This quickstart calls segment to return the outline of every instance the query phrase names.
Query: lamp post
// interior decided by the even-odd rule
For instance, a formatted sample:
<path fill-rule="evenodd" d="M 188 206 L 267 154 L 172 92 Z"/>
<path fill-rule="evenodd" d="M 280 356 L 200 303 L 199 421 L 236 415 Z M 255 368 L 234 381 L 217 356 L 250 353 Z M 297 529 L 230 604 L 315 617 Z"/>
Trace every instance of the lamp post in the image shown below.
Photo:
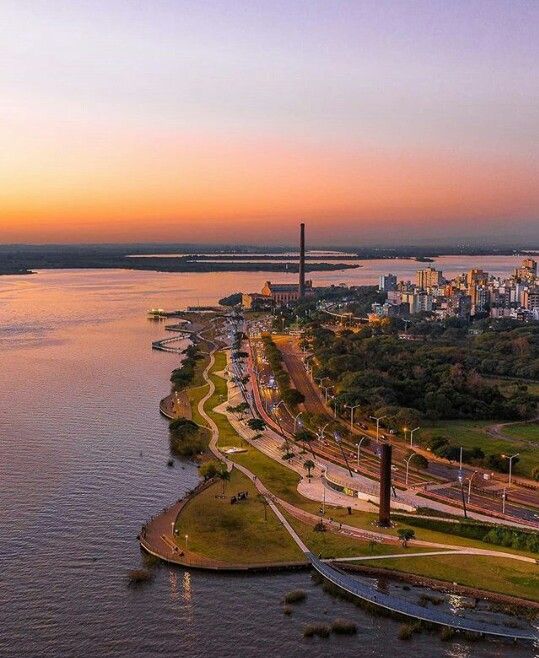
<path fill-rule="evenodd" d="M 298 422 L 301 426 L 301 422 L 299 419 L 303 413 L 301 410 L 294 418 L 294 434 L 296 434 L 297 430 L 297 428 Z"/>
<path fill-rule="evenodd" d="M 463 477 L 462 472 L 460 472 L 458 478 L 460 484 L 462 500 L 463 508 L 464 518 L 467 518 L 467 514 L 466 503 L 463 484 Z"/>
<path fill-rule="evenodd" d="M 370 418 L 376 421 L 376 439 L 378 443 L 379 441 L 379 424 L 381 419 L 387 418 L 387 415 L 383 415 L 385 416 L 378 417 L 370 416 Z"/>
<path fill-rule="evenodd" d="M 317 434 L 319 440 L 321 440 L 327 427 L 331 424 L 331 420 L 330 422 L 326 423 L 322 428 Z"/>
<path fill-rule="evenodd" d="M 284 434 L 280 420 L 278 414 L 276 413 L 280 405 L 284 403 L 281 399 L 278 403 L 273 405 L 271 410 L 276 420 L 280 430 L 281 434 Z M 288 446 L 288 441 L 287 444 Z"/>
<path fill-rule="evenodd" d="M 413 452 L 406 460 L 405 458 L 406 468 L 405 483 L 406 487 L 408 485 L 409 473 L 409 465 L 412 458 L 416 456 L 417 453 Z"/>
<path fill-rule="evenodd" d="M 362 444 L 365 439 L 369 439 L 368 438 L 367 436 L 362 436 L 360 440 L 357 445 L 357 465 L 359 468 L 360 453 L 360 449 Z"/>
<path fill-rule="evenodd" d="M 327 404 L 328 400 L 328 391 L 333 388 L 333 385 L 331 385 L 325 386 L 320 383 L 320 388 L 324 390 L 325 397 L 325 401 Z M 319 382 L 322 382 L 324 380 L 319 380 Z"/>
<path fill-rule="evenodd" d="M 350 476 L 352 478 L 354 477 L 347 458 L 343 448 L 341 435 L 337 432 L 334 433 L 334 438 L 336 443 L 339 447 Z"/>
<path fill-rule="evenodd" d="M 471 475 L 469 479 L 468 490 L 468 496 L 467 501 L 469 505 L 470 503 L 471 495 L 472 481 L 477 472 L 478 471 L 474 471 Z"/>
<path fill-rule="evenodd" d="M 404 427 L 403 430 L 405 443 L 406 443 L 407 437 L 408 428 L 406 427 Z"/>
<path fill-rule="evenodd" d="M 185 534 L 185 550 L 187 550 L 188 544 L 188 534 Z"/>
<path fill-rule="evenodd" d="M 410 447 L 413 447 L 413 435 L 416 431 L 421 428 L 419 426 L 410 431 Z"/>
<path fill-rule="evenodd" d="M 506 498 L 506 488 L 504 488 L 502 494 L 502 513 L 505 514 Z"/>
<path fill-rule="evenodd" d="M 512 463 L 513 459 L 519 456 L 519 452 L 515 454 L 510 456 L 503 454 L 502 457 L 509 460 L 509 466 L 508 483 L 511 484 L 512 480 Z"/>
<path fill-rule="evenodd" d="M 350 409 L 351 410 L 350 429 L 351 433 L 353 431 L 354 421 L 354 417 L 355 409 L 361 406 L 362 405 L 357 404 L 355 405 L 345 405 L 345 407 Z"/>

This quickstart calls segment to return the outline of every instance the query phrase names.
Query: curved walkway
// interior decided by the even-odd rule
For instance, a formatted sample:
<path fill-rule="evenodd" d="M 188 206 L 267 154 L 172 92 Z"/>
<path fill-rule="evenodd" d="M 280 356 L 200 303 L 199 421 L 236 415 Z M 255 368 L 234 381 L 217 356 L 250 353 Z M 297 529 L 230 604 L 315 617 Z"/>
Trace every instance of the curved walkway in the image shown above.
<path fill-rule="evenodd" d="M 396 596 L 376 590 L 371 586 L 323 562 L 310 552 L 307 556 L 315 569 L 319 574 L 339 588 L 356 597 L 396 614 L 463 631 L 512 639 L 529 640 L 539 640 L 539 635 L 531 630 L 511 628 L 465 618 L 432 608 L 425 608 Z"/>

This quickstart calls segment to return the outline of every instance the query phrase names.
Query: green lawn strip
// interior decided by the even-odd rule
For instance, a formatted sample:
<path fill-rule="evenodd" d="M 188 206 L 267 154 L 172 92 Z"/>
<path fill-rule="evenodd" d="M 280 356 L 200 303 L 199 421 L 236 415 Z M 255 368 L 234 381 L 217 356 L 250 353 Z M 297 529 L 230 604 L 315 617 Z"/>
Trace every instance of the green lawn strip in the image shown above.
<path fill-rule="evenodd" d="M 191 406 L 191 410 L 192 420 L 198 424 L 202 426 L 206 426 L 207 424 L 204 418 L 200 414 L 198 410 L 198 405 L 200 401 L 206 394 L 208 390 L 209 386 L 207 384 L 195 388 L 191 388 L 187 389 L 187 396 L 189 400 Z"/>
<path fill-rule="evenodd" d="M 502 432 L 517 439 L 520 439 L 530 441 L 537 441 L 539 444 L 539 423 L 535 422 L 536 423 L 521 423 L 513 425 L 509 425 L 502 428 Z M 539 453 L 536 456 L 536 462 L 539 462 Z"/>
<path fill-rule="evenodd" d="M 442 555 L 434 556 L 416 557 L 367 561 L 362 561 L 361 565 L 384 569 L 390 569 L 437 579 L 483 590 L 507 594 L 532 600 L 539 601 L 539 566 L 529 563 L 519 562 L 505 558 L 495 558 L 472 555 Z"/>
<path fill-rule="evenodd" d="M 300 537 L 313 553 L 324 558 L 335 558 L 369 556 L 399 554 L 408 552 L 413 553 L 432 551 L 434 549 L 413 546 L 413 541 L 406 549 L 400 545 L 386 544 L 361 540 L 343 536 L 331 531 L 320 532 L 314 530 L 314 524 L 311 526 L 298 520 L 287 512 L 282 510 L 284 515 Z"/>
<path fill-rule="evenodd" d="M 434 435 L 441 435 L 447 437 L 453 445 L 469 449 L 475 447 L 481 448 L 487 456 L 491 454 L 499 455 L 507 453 L 520 452 L 520 461 L 514 465 L 514 473 L 530 477 L 533 467 L 537 465 L 537 452 L 533 450 L 523 442 L 500 439 L 487 434 L 486 428 L 492 425 L 494 421 L 471 421 L 457 420 L 455 421 L 439 421 L 434 425 L 422 428 L 422 443 L 426 444 L 426 439 Z M 507 428 L 503 428 L 504 433 L 511 425 Z"/>
<path fill-rule="evenodd" d="M 303 561 L 303 555 L 293 540 L 268 506 L 266 511 L 268 520 L 264 520 L 264 506 L 258 498 L 256 489 L 247 477 L 237 470 L 232 470 L 230 481 L 226 483 L 225 495 L 222 499 L 222 483 L 217 482 L 197 495 L 184 507 L 176 523 L 177 541 L 181 548 L 185 547 L 185 535 L 188 534 L 188 549 L 209 559 L 234 564 L 265 564 Z M 230 504 L 230 497 L 240 491 L 248 491 L 248 498 L 235 504 Z"/>

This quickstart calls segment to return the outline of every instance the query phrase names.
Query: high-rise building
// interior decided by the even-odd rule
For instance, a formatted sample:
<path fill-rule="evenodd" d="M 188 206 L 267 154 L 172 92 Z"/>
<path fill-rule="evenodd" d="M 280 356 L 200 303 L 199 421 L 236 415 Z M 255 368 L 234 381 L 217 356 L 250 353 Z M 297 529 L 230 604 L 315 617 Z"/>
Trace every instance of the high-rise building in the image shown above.
<path fill-rule="evenodd" d="M 442 286 L 444 279 L 441 271 L 439 271 L 432 267 L 427 268 L 422 270 L 418 270 L 416 274 L 416 279 L 417 287 L 423 290 L 429 289 L 435 287 Z"/>
<path fill-rule="evenodd" d="M 515 269 L 515 278 L 518 280 L 530 281 L 534 281 L 537 275 L 537 261 L 531 258 L 527 258 L 523 260 L 521 267 Z"/>
<path fill-rule="evenodd" d="M 533 287 L 535 288 L 530 288 L 524 291 L 523 298 L 523 306 L 529 310 L 533 310 L 539 307 L 539 287 Z"/>
<path fill-rule="evenodd" d="M 432 295 L 428 294 L 425 292 L 414 292 L 409 299 L 409 310 L 410 314 L 413 314 L 423 312 L 428 312 L 432 311 L 433 307 L 433 300 Z"/>
<path fill-rule="evenodd" d="M 389 292 L 395 290 L 397 285 L 397 276 L 393 274 L 389 274 L 385 275 L 381 275 L 379 279 L 379 292 Z"/>

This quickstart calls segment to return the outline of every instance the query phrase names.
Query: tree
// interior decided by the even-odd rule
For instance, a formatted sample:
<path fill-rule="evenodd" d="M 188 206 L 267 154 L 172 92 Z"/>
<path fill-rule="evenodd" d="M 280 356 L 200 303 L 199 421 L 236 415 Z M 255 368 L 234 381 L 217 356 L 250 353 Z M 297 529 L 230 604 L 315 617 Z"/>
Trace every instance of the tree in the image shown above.
<path fill-rule="evenodd" d="M 218 469 L 216 474 L 222 482 L 222 491 L 223 495 L 225 494 L 226 484 L 226 482 L 230 480 L 230 473 L 227 468 L 225 464 L 221 464 L 219 469 Z"/>
<path fill-rule="evenodd" d="M 247 426 L 254 431 L 262 431 L 266 428 L 266 424 L 265 423 L 262 419 L 256 418 L 252 418 L 247 421 Z"/>
<path fill-rule="evenodd" d="M 409 541 L 415 538 L 415 531 L 410 528 L 404 528 L 398 530 L 398 536 L 402 543 L 403 547 L 407 548 Z"/>
<path fill-rule="evenodd" d="M 308 443 L 313 439 L 313 435 L 308 431 L 304 429 L 303 430 L 299 430 L 295 435 L 296 440 L 301 442 Z"/>
<path fill-rule="evenodd" d="M 411 460 L 411 465 L 415 465 L 417 469 L 418 468 L 423 469 L 428 469 L 429 463 L 427 459 L 422 455 L 419 453 L 415 453 L 409 452 L 407 456 L 409 457 L 413 454 L 414 454 L 414 458 L 412 462 Z"/>
<path fill-rule="evenodd" d="M 207 461 L 200 465 L 199 469 L 199 473 L 202 478 L 206 481 L 212 479 L 217 475 L 220 465 L 215 461 Z"/>
<path fill-rule="evenodd" d="M 305 402 L 305 396 L 301 392 L 294 388 L 288 388 L 282 391 L 282 398 L 285 403 L 294 406 L 301 403 Z"/>
<path fill-rule="evenodd" d="M 307 470 L 309 480 L 311 477 L 311 471 L 314 467 L 315 469 L 315 463 L 310 459 L 309 459 L 305 461 L 303 465 L 306 470 Z"/>

